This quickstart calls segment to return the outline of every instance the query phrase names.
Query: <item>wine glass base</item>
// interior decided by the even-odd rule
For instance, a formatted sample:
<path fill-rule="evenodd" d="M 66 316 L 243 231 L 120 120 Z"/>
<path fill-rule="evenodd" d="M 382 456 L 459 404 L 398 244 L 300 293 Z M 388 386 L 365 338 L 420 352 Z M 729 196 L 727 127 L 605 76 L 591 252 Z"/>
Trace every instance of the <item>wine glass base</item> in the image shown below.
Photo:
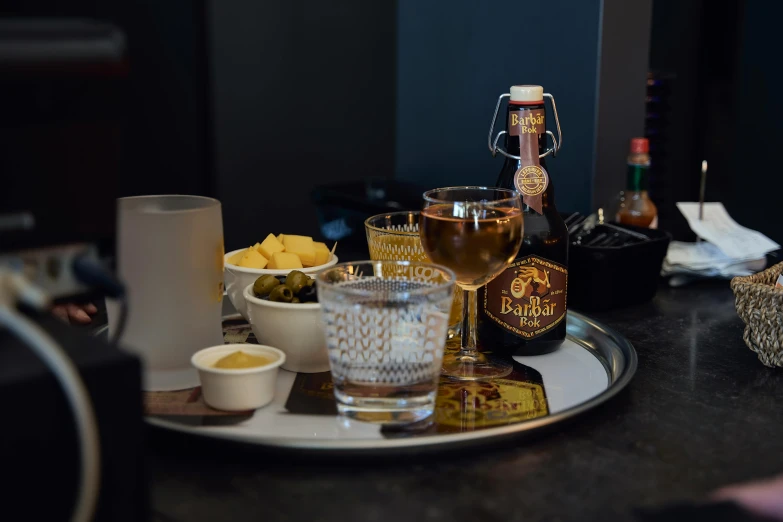
<path fill-rule="evenodd" d="M 481 353 L 475 354 L 467 354 L 463 352 L 459 352 L 445 355 L 443 361 L 441 375 L 450 379 L 475 381 L 478 380 L 486 380 L 504 377 L 510 374 L 513 369 L 513 365 L 510 361 L 494 358 L 489 358 Z"/>

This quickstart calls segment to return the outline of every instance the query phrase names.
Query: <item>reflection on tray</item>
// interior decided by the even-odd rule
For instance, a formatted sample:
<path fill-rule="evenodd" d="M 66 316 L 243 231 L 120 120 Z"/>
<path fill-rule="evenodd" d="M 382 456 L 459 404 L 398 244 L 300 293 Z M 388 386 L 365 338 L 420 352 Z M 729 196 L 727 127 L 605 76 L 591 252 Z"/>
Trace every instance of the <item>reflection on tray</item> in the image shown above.
<path fill-rule="evenodd" d="M 383 427 L 382 434 L 388 438 L 394 438 L 443 433 L 467 432 L 518 423 L 548 415 L 548 408 L 544 383 L 541 374 L 534 369 L 513 360 L 513 372 L 502 379 L 473 382 L 442 379 L 439 385 L 435 415 L 421 423 L 401 428 Z M 144 394 L 145 414 L 189 426 L 221 426 L 237 424 L 253 417 L 254 411 L 226 413 L 215 410 L 204 404 L 199 387 L 195 389 L 175 392 L 148 392 Z M 337 416 L 337 411 L 330 372 L 297 375 L 285 404 L 288 414 Z M 245 342 L 257 343 L 248 324 L 242 320 L 224 321 L 224 336 L 227 343 Z"/>
<path fill-rule="evenodd" d="M 440 382 L 434 418 L 425 424 L 403 428 L 383 428 L 382 433 L 388 437 L 395 437 L 441 433 L 466 432 L 522 422 L 547 415 L 548 411 L 544 386 L 540 372 L 514 361 L 514 371 L 507 378 L 483 382 L 462 382 L 444 379 Z M 327 415 L 334 416 L 337 412 L 332 390 L 332 382 L 329 372 L 313 374 L 298 374 L 286 403 L 286 409 L 290 414 Z"/>
<path fill-rule="evenodd" d="M 435 414 L 435 431 L 440 433 L 445 432 L 463 432 L 517 423 L 547 415 L 548 411 L 543 384 L 539 373 L 518 363 L 514 363 L 514 371 L 506 378 L 480 382 L 465 382 L 442 380 L 439 386 Z"/>

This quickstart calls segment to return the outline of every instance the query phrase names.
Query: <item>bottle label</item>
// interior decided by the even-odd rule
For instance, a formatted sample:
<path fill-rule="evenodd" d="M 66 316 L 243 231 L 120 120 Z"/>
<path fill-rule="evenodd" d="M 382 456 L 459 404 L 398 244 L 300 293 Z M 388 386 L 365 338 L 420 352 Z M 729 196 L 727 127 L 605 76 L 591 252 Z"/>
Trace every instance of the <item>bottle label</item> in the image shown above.
<path fill-rule="evenodd" d="M 512 136 L 518 136 L 520 144 L 520 166 L 514 178 L 515 187 L 522 195 L 523 202 L 538 213 L 542 214 L 542 195 L 549 183 L 549 176 L 545 169 L 540 165 L 539 156 L 539 141 L 545 138 L 545 111 L 542 107 L 537 109 L 525 109 L 509 112 L 508 133 Z"/>
<path fill-rule="evenodd" d="M 556 326 L 566 317 L 567 267 L 557 263 L 532 255 L 516 260 L 502 273 L 485 286 L 483 308 L 486 316 L 503 328 L 525 339 L 533 339 L 547 332 Z"/>
<path fill-rule="evenodd" d="M 547 188 L 549 181 L 548 174 L 544 168 L 536 165 L 531 165 L 520 168 L 516 173 L 514 179 L 516 189 L 525 197 L 533 198 L 543 193 Z M 539 207 L 536 212 L 541 212 Z M 526 201 L 526 204 L 531 204 Z"/>

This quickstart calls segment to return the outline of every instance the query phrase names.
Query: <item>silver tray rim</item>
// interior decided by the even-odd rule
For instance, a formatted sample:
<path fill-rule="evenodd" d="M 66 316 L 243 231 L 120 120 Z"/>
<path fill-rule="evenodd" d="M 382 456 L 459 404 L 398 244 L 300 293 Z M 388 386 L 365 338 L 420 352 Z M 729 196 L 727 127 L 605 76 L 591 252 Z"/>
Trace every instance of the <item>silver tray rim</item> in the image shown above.
<path fill-rule="evenodd" d="M 344 452 L 372 453 L 405 450 L 425 450 L 448 449 L 474 444 L 533 435 L 572 419 L 604 403 L 615 396 L 627 386 L 636 373 L 638 362 L 636 351 L 629 340 L 611 328 L 577 312 L 569 311 L 567 317 L 567 336 L 600 360 L 607 371 L 610 383 L 606 390 L 587 401 L 555 414 L 515 424 L 462 433 L 452 433 L 414 437 L 375 439 L 324 439 L 265 437 L 244 433 L 233 433 L 222 430 L 210 432 L 208 428 L 187 426 L 152 417 L 145 417 L 146 422 L 155 427 L 195 436 L 273 448 L 314 451 L 321 453 Z"/>

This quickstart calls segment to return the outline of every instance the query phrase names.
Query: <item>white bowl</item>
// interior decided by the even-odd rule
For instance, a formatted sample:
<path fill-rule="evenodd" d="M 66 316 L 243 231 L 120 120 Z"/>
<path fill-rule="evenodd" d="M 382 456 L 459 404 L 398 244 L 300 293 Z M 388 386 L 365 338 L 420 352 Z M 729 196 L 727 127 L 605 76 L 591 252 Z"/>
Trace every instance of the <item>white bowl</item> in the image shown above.
<path fill-rule="evenodd" d="M 241 267 L 228 263 L 228 259 L 237 253 L 247 249 L 240 249 L 227 253 L 224 257 L 224 277 L 227 294 L 235 309 L 242 315 L 245 320 L 249 320 L 246 304 L 243 295 L 243 291 L 246 286 L 254 283 L 259 276 L 268 274 L 273 275 L 287 275 L 292 269 L 254 269 Z M 328 262 L 319 266 L 297 269 L 304 273 L 313 275 L 326 269 L 334 265 L 338 262 L 338 257 L 332 254 Z"/>
<path fill-rule="evenodd" d="M 244 288 L 244 298 L 247 303 L 247 308 L 250 324 L 258 342 L 262 344 L 274 345 L 286 354 L 286 360 L 282 368 L 291 372 L 312 373 L 329 371 L 329 361 L 319 303 L 291 303 L 275 302 L 257 298 L 253 293 L 253 285 L 251 284 Z"/>
<path fill-rule="evenodd" d="M 195 353 L 191 359 L 191 363 L 198 371 L 204 401 L 213 408 L 228 411 L 238 411 L 256 409 L 269 404 L 274 397 L 278 368 L 286 361 L 286 355 L 281 350 L 268 346 L 248 344 L 228 344 L 203 349 Z M 223 357 L 240 350 L 249 354 L 273 357 L 274 361 L 266 365 L 253 368 L 239 369 L 214 368 L 214 364 Z"/>

